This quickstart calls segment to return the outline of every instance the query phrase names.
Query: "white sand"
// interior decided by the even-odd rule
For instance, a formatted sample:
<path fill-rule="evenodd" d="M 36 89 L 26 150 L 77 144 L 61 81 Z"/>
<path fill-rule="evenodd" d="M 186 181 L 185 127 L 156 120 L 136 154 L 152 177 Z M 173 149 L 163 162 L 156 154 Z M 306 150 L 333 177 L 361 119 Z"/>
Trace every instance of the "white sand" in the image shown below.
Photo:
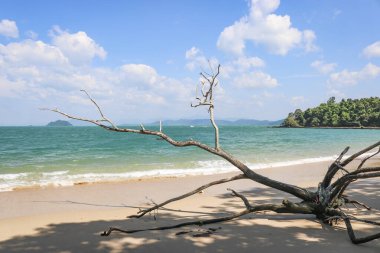
<path fill-rule="evenodd" d="M 281 215 L 270 213 L 251 214 L 236 220 L 202 227 L 186 227 L 163 231 L 142 232 L 130 235 L 115 233 L 108 237 L 99 237 L 100 232 L 112 225 L 125 229 L 148 228 L 197 219 L 221 216 L 244 209 L 240 200 L 231 196 L 225 189 L 229 187 L 246 194 L 253 203 L 280 203 L 282 199 L 292 197 L 272 189 L 258 185 L 249 180 L 242 180 L 218 186 L 205 190 L 203 194 L 198 194 L 167 206 L 171 211 L 159 210 L 156 221 L 149 215 L 140 219 L 125 219 L 127 215 L 134 214 L 152 200 L 159 202 L 191 190 L 209 181 L 234 175 L 230 173 L 226 175 L 198 176 L 179 178 L 167 178 L 111 183 L 101 183 L 58 188 L 28 189 L 0 193 L 0 252 L 74 252 L 226 252 L 293 252 L 299 250 L 303 252 L 380 252 L 380 239 L 358 246 L 351 243 L 344 228 L 327 226 L 315 220 L 313 216 L 303 215 Z M 328 164 L 324 162 L 267 169 L 258 172 L 275 179 L 305 187 L 315 187 L 322 178 Z M 349 192 L 357 199 L 365 202 L 380 211 L 380 182 L 376 180 L 363 180 L 350 187 Z M 380 232 L 380 228 L 356 223 L 354 227 L 360 235 Z M 375 210 L 371 212 L 359 210 L 358 215 L 371 214 L 373 219 L 380 221 L 380 212 Z M 217 228 L 216 232 L 206 237 L 193 237 L 204 232 L 210 227 Z M 176 235 L 177 232 L 190 232 L 183 235 Z"/>

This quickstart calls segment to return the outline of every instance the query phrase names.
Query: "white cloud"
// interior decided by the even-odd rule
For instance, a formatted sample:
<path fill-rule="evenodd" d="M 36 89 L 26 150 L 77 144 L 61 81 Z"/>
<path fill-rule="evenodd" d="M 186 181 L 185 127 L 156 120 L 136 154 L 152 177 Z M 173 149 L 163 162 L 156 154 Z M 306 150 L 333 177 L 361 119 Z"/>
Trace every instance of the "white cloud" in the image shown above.
<path fill-rule="evenodd" d="M 316 37 L 314 32 L 310 30 L 301 31 L 296 28 L 292 27 L 291 21 L 288 15 L 283 16 L 274 14 L 273 13 L 280 5 L 280 0 L 251 0 L 250 14 L 241 18 L 232 25 L 225 28 L 220 35 L 217 42 L 218 49 L 238 55 L 242 55 L 247 41 L 253 42 L 255 44 L 263 44 L 271 53 L 281 55 L 286 55 L 288 51 L 298 46 L 304 47 L 306 51 L 314 51 L 316 48 L 314 41 Z"/>
<path fill-rule="evenodd" d="M 38 38 L 38 34 L 35 32 L 31 30 L 30 30 L 25 33 L 27 37 L 33 40 L 36 40 Z"/>
<path fill-rule="evenodd" d="M 358 71 L 352 71 L 344 70 L 340 72 L 330 74 L 330 79 L 329 77 L 328 84 L 331 85 L 354 85 L 358 83 L 359 81 L 363 81 L 376 78 L 380 75 L 380 67 L 371 63 L 368 63 L 368 64 Z"/>
<path fill-rule="evenodd" d="M 278 86 L 277 80 L 268 74 L 261 71 L 256 70 L 265 66 L 265 61 L 258 57 L 248 57 L 244 55 L 239 55 L 241 56 L 235 57 L 232 61 L 228 61 L 221 64 L 221 70 L 219 78 L 224 80 L 221 81 L 226 84 L 230 83 L 236 87 L 245 88 L 272 88 Z M 193 70 L 198 67 L 204 70 L 209 71 L 210 66 L 208 60 L 203 54 L 201 50 L 195 47 L 193 47 L 185 52 L 185 56 L 188 62 L 187 62 L 186 66 L 189 70 Z M 210 63 L 214 68 L 218 65 L 218 60 L 214 58 L 211 58 Z"/>
<path fill-rule="evenodd" d="M 49 66 L 61 66 L 68 63 L 68 60 L 58 48 L 54 46 L 45 43 L 41 41 L 34 41 L 29 39 L 19 42 L 9 43 L 8 45 L 4 45 L 0 44 L 0 54 L 7 63 L 13 66 L 34 66 L 38 65 Z"/>
<path fill-rule="evenodd" d="M 4 19 L 0 21 L 0 35 L 1 35 L 12 38 L 18 38 L 19 34 L 19 32 L 15 21 L 10 20 L 6 19 Z"/>
<path fill-rule="evenodd" d="M 267 91 L 264 91 L 258 94 L 253 94 L 251 97 L 250 101 L 246 101 L 243 103 L 252 103 L 256 106 L 261 107 L 268 104 L 268 103 L 273 104 L 273 101 L 278 101 L 283 99 L 284 98 L 283 94 L 277 93 L 271 93 Z"/>
<path fill-rule="evenodd" d="M 122 76 L 128 80 L 136 83 L 140 83 L 152 85 L 156 83 L 158 77 L 157 73 L 155 69 L 147 65 L 141 64 L 126 64 L 122 66 L 121 67 L 121 72 Z"/>
<path fill-rule="evenodd" d="M 251 68 L 260 67 L 264 67 L 265 65 L 265 61 L 258 57 L 248 57 L 242 56 L 233 61 L 233 64 L 239 68 L 241 70 L 246 70 Z"/>
<path fill-rule="evenodd" d="M 18 96 L 19 91 L 23 90 L 25 89 L 24 85 L 22 81 L 14 80 L 12 81 L 8 80 L 4 75 L 3 77 L 0 73 L 0 97 L 6 97 L 13 98 Z"/>
<path fill-rule="evenodd" d="M 197 56 L 200 52 L 200 50 L 198 48 L 194 47 L 192 47 L 192 48 L 186 51 L 185 55 L 186 59 L 191 59 Z"/>
<path fill-rule="evenodd" d="M 59 48 L 68 59 L 74 64 L 86 64 L 90 63 L 93 58 L 98 57 L 102 59 L 106 58 L 106 51 L 84 32 L 80 31 L 76 33 L 69 33 L 65 31 L 62 31 L 59 27 L 55 27 L 51 32 L 52 40 L 52 44 Z"/>
<path fill-rule="evenodd" d="M 339 90 L 333 88 L 329 88 L 327 93 L 329 97 L 333 96 L 336 97 L 337 100 L 339 100 L 347 96 L 342 92 Z"/>
<path fill-rule="evenodd" d="M 302 96 L 293 96 L 292 98 L 291 96 L 290 103 L 294 106 L 298 106 L 304 103 L 307 100 Z"/>
<path fill-rule="evenodd" d="M 107 104 L 118 112 L 127 107 L 139 111 L 134 106 L 145 105 L 139 108 L 148 108 L 158 111 L 160 107 L 178 103 L 180 108 L 187 106 L 192 97 L 193 83 L 188 80 L 178 80 L 160 75 L 153 67 L 142 64 L 127 64 L 114 68 L 96 68 L 90 65 L 92 57 L 105 56 L 104 50 L 94 41 L 85 34 L 80 32 L 71 34 L 63 32 L 53 35 L 53 42 L 49 43 L 29 39 L 0 45 L 0 97 L 7 97 L 27 99 L 37 101 L 43 99 L 46 107 L 47 100 L 53 103 L 58 99 L 84 104 L 88 104 L 81 99 L 80 89 L 86 89 L 103 104 Z M 82 48 L 85 52 L 78 52 L 78 56 L 71 55 Z M 115 99 L 120 99 L 119 104 L 110 99 L 111 95 Z M 68 41 L 68 45 L 62 45 L 63 41 Z M 155 104 L 155 108 L 148 107 Z M 86 44 L 88 49 L 83 49 Z M 80 43 L 76 46 L 75 41 Z"/>
<path fill-rule="evenodd" d="M 265 73 L 260 71 L 256 71 L 258 72 L 245 73 L 241 75 L 236 76 L 233 81 L 234 85 L 238 87 L 245 88 L 272 88 L 278 86 L 278 83 L 276 79 Z"/>
<path fill-rule="evenodd" d="M 380 57 L 380 41 L 378 41 L 366 47 L 363 51 L 363 55 L 368 58 Z"/>
<path fill-rule="evenodd" d="M 306 52 L 313 52 L 317 50 L 319 48 L 314 44 L 315 38 L 316 40 L 316 36 L 314 32 L 315 31 L 310 30 L 304 30 L 302 34 L 303 36 L 304 48 Z"/>
<path fill-rule="evenodd" d="M 328 74 L 334 71 L 337 65 L 336 63 L 324 63 L 326 62 L 319 60 L 317 60 L 311 63 L 311 67 L 312 67 L 322 74 Z"/>

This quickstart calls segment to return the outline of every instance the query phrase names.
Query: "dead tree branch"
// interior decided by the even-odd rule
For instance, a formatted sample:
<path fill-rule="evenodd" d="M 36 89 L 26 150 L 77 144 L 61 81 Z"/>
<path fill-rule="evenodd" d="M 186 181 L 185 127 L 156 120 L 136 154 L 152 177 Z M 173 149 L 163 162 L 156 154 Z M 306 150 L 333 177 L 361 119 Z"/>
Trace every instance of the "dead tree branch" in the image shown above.
<path fill-rule="evenodd" d="M 211 122 L 215 132 L 215 149 L 218 150 L 220 149 L 219 136 L 219 129 L 215 121 L 214 114 L 214 88 L 217 86 L 218 82 L 217 78 L 220 73 L 220 63 L 217 67 L 217 69 L 215 73 L 210 63 L 209 62 L 212 73 L 213 74 L 201 73 L 200 74 L 203 79 L 200 83 L 201 87 L 200 89 L 202 98 L 198 96 L 197 91 L 196 94 L 196 98 L 198 101 L 195 105 L 191 104 L 192 107 L 204 106 L 208 106 L 208 108 L 210 119 Z M 198 87 L 197 85 L 197 89 L 198 91 Z"/>
<path fill-rule="evenodd" d="M 211 183 L 206 184 L 192 191 L 182 195 L 165 201 L 150 208 L 144 209 L 139 211 L 138 214 L 129 216 L 128 218 L 139 218 L 150 212 L 160 208 L 170 203 L 186 198 L 199 192 L 212 186 L 229 182 L 242 179 L 246 179 L 247 177 L 243 174 L 236 176 L 211 182 Z"/>
<path fill-rule="evenodd" d="M 220 64 L 215 70 L 211 67 L 211 74 L 204 72 L 200 74 L 201 80 L 196 92 L 196 103 L 191 105 L 192 107 L 207 106 L 210 120 L 214 130 L 215 146 L 209 146 L 201 142 L 192 139 L 182 141 L 176 140 L 164 133 L 161 122 L 159 131 L 150 130 L 141 125 L 139 129 L 119 127 L 106 117 L 98 103 L 91 97 L 87 91 L 82 90 L 96 108 L 99 114 L 100 119 L 90 119 L 72 115 L 57 109 L 45 109 L 59 114 L 71 119 L 88 122 L 110 131 L 156 136 L 158 140 L 163 140 L 175 147 L 196 147 L 222 158 L 240 170 L 242 174 L 233 177 L 217 180 L 201 186 L 191 191 L 158 204 L 154 203 L 152 207 L 141 210 L 128 218 L 139 218 L 152 211 L 156 211 L 168 204 L 188 197 L 200 191 L 212 186 L 242 179 L 249 179 L 261 184 L 297 197 L 301 202 L 294 202 L 284 199 L 281 204 L 265 204 L 257 205 L 251 204 L 245 196 L 231 189 L 233 196 L 240 198 L 243 202 L 245 207 L 243 211 L 222 217 L 181 223 L 176 225 L 144 229 L 126 230 L 112 227 L 101 234 L 106 237 L 114 231 L 125 233 L 133 233 L 142 231 L 163 230 L 192 225 L 200 226 L 234 219 L 250 213 L 265 211 L 272 211 L 276 213 L 314 214 L 316 218 L 332 224 L 332 221 L 343 220 L 346 225 L 349 236 L 353 243 L 363 243 L 380 238 L 380 233 L 360 238 L 356 238 L 350 219 L 377 225 L 378 222 L 362 220 L 349 216 L 342 212 L 340 208 L 348 203 L 370 209 L 366 204 L 349 198 L 344 193 L 351 183 L 363 179 L 380 177 L 380 167 L 372 167 L 364 166 L 369 160 L 380 153 L 380 141 L 344 159 L 350 147 L 345 148 L 337 158 L 328 168 L 316 191 L 311 190 L 268 178 L 252 170 L 245 164 L 231 154 L 222 149 L 219 140 L 219 130 L 214 117 L 214 90 L 218 83 L 218 77 L 220 73 Z M 375 153 L 364 157 L 354 171 L 347 168 L 350 163 L 373 149 L 378 149 Z M 338 171 L 343 171 L 342 175 L 338 176 Z"/>
<path fill-rule="evenodd" d="M 250 168 L 227 152 L 220 148 L 218 149 L 211 147 L 198 141 L 191 140 L 183 141 L 177 141 L 173 139 L 167 135 L 163 132 L 150 130 L 141 127 L 141 129 L 121 128 L 114 126 L 105 125 L 102 120 L 97 120 L 89 119 L 71 115 L 61 111 L 57 109 L 42 109 L 44 110 L 48 110 L 62 115 L 68 118 L 91 123 L 110 131 L 119 132 L 140 134 L 147 135 L 153 135 L 159 137 L 174 146 L 179 147 L 185 147 L 194 146 L 204 150 L 210 153 L 218 156 L 226 160 L 243 172 L 246 177 L 252 180 L 273 188 L 286 192 L 299 198 L 303 200 L 312 200 L 316 195 L 306 189 L 293 185 L 281 182 L 268 178 L 257 173 L 250 169 Z"/>

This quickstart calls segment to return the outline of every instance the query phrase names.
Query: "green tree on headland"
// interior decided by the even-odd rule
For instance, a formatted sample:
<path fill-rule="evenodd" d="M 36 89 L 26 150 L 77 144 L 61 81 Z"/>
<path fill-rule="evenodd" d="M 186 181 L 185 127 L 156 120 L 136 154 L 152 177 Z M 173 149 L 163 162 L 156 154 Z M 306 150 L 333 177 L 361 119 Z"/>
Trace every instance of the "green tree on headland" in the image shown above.
<path fill-rule="evenodd" d="M 283 121 L 282 126 L 285 127 L 380 127 L 380 97 L 374 97 L 358 99 L 343 99 L 337 104 L 334 97 L 330 97 L 326 103 L 323 103 L 314 108 L 309 108 L 303 112 L 301 109 L 296 109 L 294 113 L 289 113 L 288 117 Z"/>

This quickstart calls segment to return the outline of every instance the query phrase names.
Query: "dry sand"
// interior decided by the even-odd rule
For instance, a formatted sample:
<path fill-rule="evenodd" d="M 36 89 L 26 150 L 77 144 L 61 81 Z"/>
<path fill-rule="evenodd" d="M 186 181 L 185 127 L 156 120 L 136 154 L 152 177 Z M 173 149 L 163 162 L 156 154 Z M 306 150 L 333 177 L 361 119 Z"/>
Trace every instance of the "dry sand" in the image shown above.
<path fill-rule="evenodd" d="M 244 209 L 241 201 L 227 193 L 226 188 L 230 187 L 245 194 L 254 203 L 280 203 L 282 199 L 292 197 L 272 189 L 244 180 L 237 181 L 207 189 L 202 194 L 198 194 L 167 206 L 170 210 L 159 210 L 156 221 L 151 214 L 139 219 L 125 219 L 127 215 L 135 214 L 139 207 L 143 207 L 152 201 L 158 202 L 191 190 L 207 182 L 236 174 L 237 173 L 206 176 L 196 176 L 180 178 L 167 178 L 111 183 L 102 183 L 55 188 L 35 189 L 26 189 L 0 193 L 0 252 L 8 253 L 19 252 L 54 252 L 58 253 L 85 252 L 182 252 L 297 252 L 380 252 L 380 239 L 363 245 L 352 245 L 344 228 L 327 226 L 315 220 L 313 216 L 303 215 L 281 215 L 270 213 L 251 214 L 232 221 L 201 227 L 194 226 L 162 231 L 142 232 L 130 235 L 115 233 L 108 237 L 99 237 L 100 232 L 112 225 L 125 229 L 147 228 L 173 224 L 180 222 L 226 215 Z M 315 187 L 328 167 L 328 163 L 315 163 L 266 169 L 257 171 L 269 177 L 305 187 Z M 354 197 L 380 210 L 380 182 L 375 180 L 362 180 L 348 190 Z M 380 228 L 355 223 L 354 227 L 360 235 L 380 232 Z M 354 210 L 360 215 L 370 214 L 373 219 L 380 221 L 380 211 L 374 211 Z M 205 234 L 208 228 L 216 228 L 214 234 Z M 175 234 L 179 232 L 185 232 L 179 236 Z"/>

